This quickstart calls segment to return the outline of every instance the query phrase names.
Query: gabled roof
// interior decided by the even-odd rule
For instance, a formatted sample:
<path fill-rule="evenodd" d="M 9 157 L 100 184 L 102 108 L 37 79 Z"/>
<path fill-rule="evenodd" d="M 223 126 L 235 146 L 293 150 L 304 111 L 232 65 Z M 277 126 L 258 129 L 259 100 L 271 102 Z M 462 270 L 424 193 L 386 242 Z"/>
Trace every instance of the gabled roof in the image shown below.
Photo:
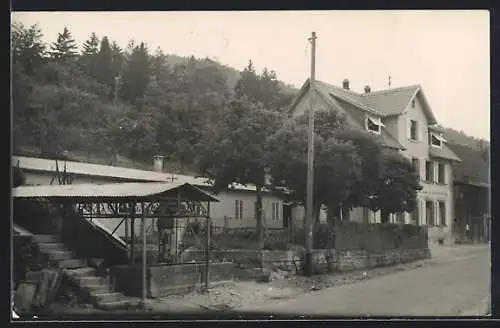
<path fill-rule="evenodd" d="M 317 92 L 332 108 L 346 114 L 351 122 L 355 122 L 358 127 L 364 129 L 364 121 L 362 122 L 355 118 L 356 116 L 351 114 L 347 106 L 342 106 L 342 102 L 350 104 L 369 114 L 379 116 L 383 116 L 380 112 L 362 104 L 359 100 L 360 99 L 359 94 L 348 90 L 342 89 L 321 81 L 315 81 L 314 85 Z M 382 129 L 382 134 L 377 135 L 384 146 L 396 149 L 405 149 L 387 130 Z M 292 102 L 290 107 L 290 111 L 292 114 L 298 102 L 309 88 L 309 80 L 308 78 Z"/>
<path fill-rule="evenodd" d="M 360 95 L 361 101 L 365 104 L 382 112 L 386 116 L 398 115 L 402 113 L 421 87 L 418 85 L 409 86 L 393 89 L 383 90 L 374 92 L 366 93 Z"/>

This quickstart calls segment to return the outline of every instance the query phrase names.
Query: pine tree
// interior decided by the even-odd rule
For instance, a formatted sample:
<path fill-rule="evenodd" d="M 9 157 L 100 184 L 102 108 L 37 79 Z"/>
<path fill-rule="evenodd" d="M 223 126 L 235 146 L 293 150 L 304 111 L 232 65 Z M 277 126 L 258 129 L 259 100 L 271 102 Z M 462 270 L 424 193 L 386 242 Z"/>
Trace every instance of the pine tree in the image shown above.
<path fill-rule="evenodd" d="M 109 41 L 109 39 L 105 36 L 101 41 L 100 48 L 98 53 L 96 57 L 96 79 L 101 83 L 106 85 L 112 89 L 114 88 L 115 78 L 115 74 L 113 64 L 113 56 Z"/>
<path fill-rule="evenodd" d="M 83 47 L 82 54 L 80 60 L 83 66 L 84 71 L 91 77 L 96 78 L 96 74 L 97 70 L 96 63 L 97 57 L 99 50 L 99 40 L 96 34 L 92 33 L 88 40 L 84 42 Z"/>
<path fill-rule="evenodd" d="M 76 50 L 77 48 L 76 43 L 66 26 L 61 34 L 60 32 L 58 35 L 57 41 L 51 45 L 51 52 L 49 52 L 52 58 L 59 61 L 67 61 L 71 60 L 75 58 L 77 54 Z"/>
<path fill-rule="evenodd" d="M 131 102 L 134 103 L 139 99 L 143 97 L 148 85 L 150 76 L 149 58 L 148 49 L 143 41 L 140 45 L 135 47 L 129 57 L 123 70 L 121 90 L 121 94 L 122 98 Z"/>

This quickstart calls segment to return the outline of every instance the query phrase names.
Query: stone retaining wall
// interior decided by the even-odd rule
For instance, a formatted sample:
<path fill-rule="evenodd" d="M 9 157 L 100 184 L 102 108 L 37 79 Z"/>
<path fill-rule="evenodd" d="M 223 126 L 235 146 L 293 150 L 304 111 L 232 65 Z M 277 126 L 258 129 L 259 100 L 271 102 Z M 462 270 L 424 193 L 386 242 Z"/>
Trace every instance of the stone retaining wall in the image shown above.
<path fill-rule="evenodd" d="M 368 268 L 400 264 L 428 258 L 430 257 L 430 252 L 428 248 L 422 249 L 411 249 L 393 250 L 382 252 L 373 253 L 366 251 L 345 251 L 327 250 L 323 249 L 319 250 L 313 250 L 313 261 L 316 273 L 335 272 L 343 272 Z M 284 270 L 296 272 L 302 270 L 302 261 L 304 254 L 304 249 L 297 249 L 293 251 L 263 251 L 263 256 L 264 268 L 271 270 L 278 268 Z M 215 262 L 220 261 L 228 261 L 233 263 L 239 269 L 250 269 L 260 266 L 260 255 L 258 251 L 250 250 L 226 250 L 224 251 L 214 251 L 209 258 Z M 204 253 L 193 251 L 188 259 L 200 261 L 204 260 Z"/>
<path fill-rule="evenodd" d="M 155 298 L 173 294 L 182 293 L 204 285 L 205 271 L 205 263 L 188 263 L 190 264 L 170 265 L 164 264 L 152 265 L 147 267 L 147 283 L 148 297 Z M 128 296 L 133 296 L 140 297 L 142 294 L 142 270 L 140 266 L 128 266 L 116 266 L 111 268 L 112 281 L 116 290 L 123 293 Z M 222 262 L 220 263 L 210 263 L 209 272 L 209 281 L 211 284 L 229 281 L 233 281 L 234 271 L 233 273 L 234 264 L 230 262 Z"/>

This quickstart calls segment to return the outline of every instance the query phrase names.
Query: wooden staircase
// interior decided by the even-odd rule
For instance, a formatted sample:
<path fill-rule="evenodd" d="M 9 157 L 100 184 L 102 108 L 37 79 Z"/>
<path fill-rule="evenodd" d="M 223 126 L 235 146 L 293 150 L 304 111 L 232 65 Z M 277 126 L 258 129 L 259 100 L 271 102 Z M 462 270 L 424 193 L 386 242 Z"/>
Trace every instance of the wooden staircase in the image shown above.
<path fill-rule="evenodd" d="M 98 270 L 89 262 L 97 262 L 95 261 L 89 261 L 85 259 L 77 258 L 73 252 L 67 249 L 65 245 L 61 241 L 61 237 L 57 235 L 33 235 L 32 238 L 39 250 L 48 260 L 50 265 L 60 269 L 71 281 L 77 285 L 83 297 L 97 308 L 104 310 L 114 310 L 123 309 L 136 306 L 137 301 L 127 297 L 121 293 L 115 292 L 106 277 L 99 275 Z"/>

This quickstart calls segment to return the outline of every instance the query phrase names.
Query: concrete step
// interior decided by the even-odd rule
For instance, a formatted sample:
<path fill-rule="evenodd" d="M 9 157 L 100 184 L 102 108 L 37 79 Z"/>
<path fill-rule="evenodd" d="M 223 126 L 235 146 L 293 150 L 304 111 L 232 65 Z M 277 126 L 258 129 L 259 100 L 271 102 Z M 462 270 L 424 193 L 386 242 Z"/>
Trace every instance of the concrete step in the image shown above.
<path fill-rule="evenodd" d="M 55 260 L 59 261 L 64 260 L 69 260 L 74 258 L 74 254 L 70 251 L 66 250 L 50 250 L 52 251 L 43 252 L 48 255 L 51 260 Z"/>
<path fill-rule="evenodd" d="M 96 274 L 96 269 L 91 267 L 86 266 L 86 267 L 79 268 L 73 269 L 66 269 L 65 271 L 66 275 L 67 273 L 70 277 L 77 278 L 85 276 L 95 276 Z"/>
<path fill-rule="evenodd" d="M 89 275 L 87 276 L 83 276 L 77 277 L 75 278 L 79 285 L 84 286 L 104 285 L 107 285 L 107 281 L 105 277 L 102 277 L 93 275 Z"/>
<path fill-rule="evenodd" d="M 56 242 L 58 243 L 38 243 L 38 246 L 42 252 L 51 251 L 53 250 L 66 251 L 68 250 L 64 244 L 62 243 Z"/>
<path fill-rule="evenodd" d="M 87 261 L 83 259 L 67 259 L 65 260 L 57 261 L 57 267 L 63 269 L 72 269 L 83 268 L 87 267 Z"/>
<path fill-rule="evenodd" d="M 37 243 L 60 243 L 61 241 L 61 239 L 59 235 L 51 235 L 43 234 L 39 234 L 37 235 L 33 235 L 33 240 Z"/>
<path fill-rule="evenodd" d="M 81 288 L 88 291 L 88 292 L 91 296 L 95 296 L 97 294 L 102 294 L 111 293 L 111 286 L 107 284 L 93 283 L 86 284 L 85 282 L 81 282 L 80 284 L 80 288 Z"/>
<path fill-rule="evenodd" d="M 105 302 L 99 302 L 94 306 L 98 309 L 109 311 L 116 310 L 120 310 L 129 308 L 130 304 L 127 300 L 121 300 L 117 301 Z"/>
<path fill-rule="evenodd" d="M 90 295 L 92 296 L 97 303 L 106 302 L 114 302 L 119 301 L 124 299 L 126 297 L 121 293 L 111 292 L 107 291 L 109 292 L 104 292 L 94 293 Z"/>

